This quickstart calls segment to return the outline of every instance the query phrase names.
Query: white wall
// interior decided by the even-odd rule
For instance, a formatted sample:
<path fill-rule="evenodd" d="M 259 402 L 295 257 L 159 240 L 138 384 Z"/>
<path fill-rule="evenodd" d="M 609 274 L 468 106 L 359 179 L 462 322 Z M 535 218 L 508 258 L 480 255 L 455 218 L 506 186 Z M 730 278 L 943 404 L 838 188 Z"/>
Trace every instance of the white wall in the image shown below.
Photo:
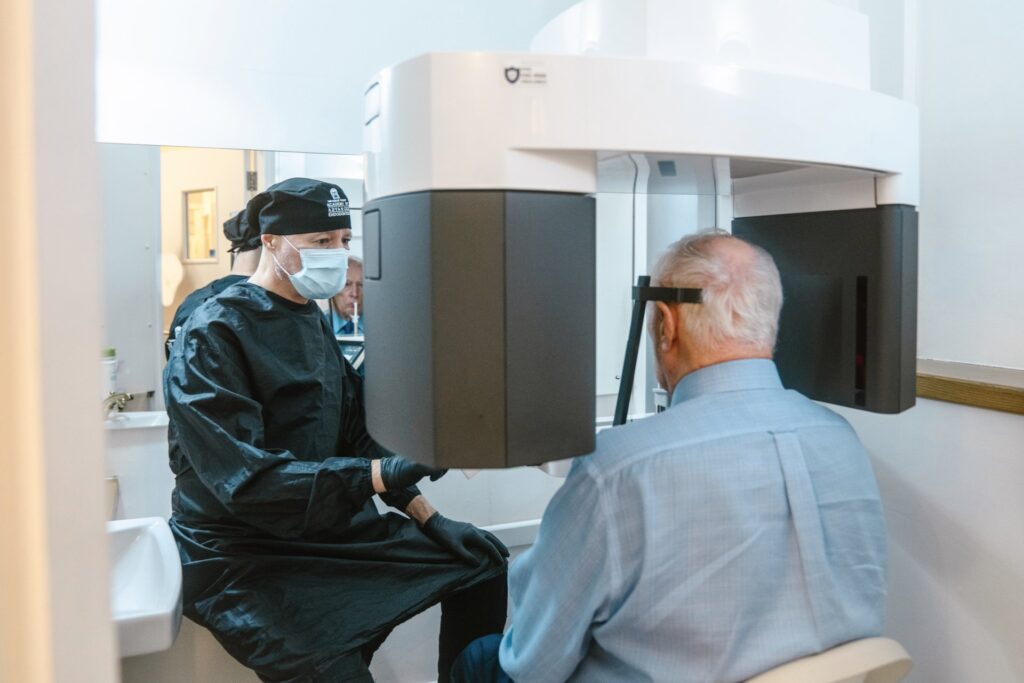
<path fill-rule="evenodd" d="M 1024 515 L 1024 417 L 933 401 L 924 400 L 901 416 L 878 416 L 851 410 L 842 410 L 869 449 L 885 506 L 890 539 L 888 635 L 901 641 L 916 662 L 907 683 L 1017 683 L 1024 678 L 1024 554 L 1021 525 Z"/>
<path fill-rule="evenodd" d="M 373 3 L 360 0 L 271 0 L 255 3 L 244 0 L 165 0 L 142 2 L 131 0 L 97 0 L 97 130 L 99 141 L 109 142 L 340 153 L 362 153 L 362 95 L 370 78 L 381 68 L 423 52 L 451 50 L 525 50 L 537 29 L 575 0 L 381 0 Z"/>
<path fill-rule="evenodd" d="M 109 575 L 103 519 L 103 473 L 98 368 L 100 305 L 100 232 L 96 152 L 93 136 L 93 35 L 85 29 L 93 24 L 93 4 L 84 0 L 4 0 L 0 7 L 0 89 L 3 93 L 0 123 L 0 203 L 4 208 L 4 263 L 0 271 L 0 457 L 0 666 L 0 678 L 6 681 L 86 681 L 104 683 L 115 680 L 113 628 L 109 620 Z"/>
<path fill-rule="evenodd" d="M 1024 22 L 1024 5 L 1002 1 L 906 0 L 897 4 L 908 11 L 904 36 L 896 36 L 876 54 L 874 72 L 891 88 L 903 70 L 903 93 L 917 96 L 921 111 L 922 199 L 920 214 L 919 356 L 1024 369 L 1024 278 L 1020 265 L 1024 244 L 1018 200 L 1024 181 L 1024 131 L 1023 44 L 1018 29 Z M 890 589 L 888 633 L 904 643 L 916 662 L 910 683 L 1007 682 L 1024 681 L 1024 548 L 1020 526 L 1024 515 L 1024 417 L 921 399 L 914 409 L 895 417 L 844 410 L 871 453 L 885 503 L 890 535 Z M 868 0 L 861 5 L 870 16 L 893 9 Z M 907 45 L 906 64 L 893 64 L 903 45 Z"/>
<path fill-rule="evenodd" d="M 118 388 L 140 395 L 159 391 L 160 355 L 163 328 L 159 286 L 159 259 L 161 242 L 160 151 L 158 147 L 126 145 L 99 145 L 100 197 L 103 226 L 103 292 L 105 312 L 101 334 L 101 344 L 116 347 L 118 356 Z"/>
<path fill-rule="evenodd" d="M 1021 272 L 1024 239 L 1019 198 L 1024 184 L 1024 46 L 1019 29 L 1024 25 L 1024 4 L 993 0 L 964 3 L 953 0 L 934 0 L 919 3 L 919 59 L 917 82 L 921 110 L 922 166 L 920 355 L 924 357 L 1024 369 L 1024 277 Z"/>
<path fill-rule="evenodd" d="M 55 681 L 113 681 L 114 638 L 109 617 L 109 577 L 106 546 L 102 451 L 97 384 L 98 322 L 103 316 L 99 285 L 101 230 L 99 219 L 96 147 L 92 138 L 92 94 L 90 65 L 92 54 L 91 36 L 80 28 L 92 24 L 92 3 L 38 0 L 32 5 L 38 28 L 35 59 L 44 78 L 37 80 L 35 126 L 37 153 L 34 169 L 36 188 L 36 235 L 41 268 L 39 273 L 40 345 L 43 360 L 41 413 L 47 490 L 44 518 L 49 531 L 48 550 L 49 611 L 53 626 L 53 676 Z M 64 309 L 71 296 L 76 305 Z M 61 316 L 45 314 L 60 309 Z"/>
<path fill-rule="evenodd" d="M 860 0 L 861 11 L 869 17 L 871 54 L 871 89 L 897 97 L 906 97 L 904 79 L 906 36 L 908 30 L 915 27 L 907 25 L 908 4 L 914 4 L 914 0 L 909 3 L 904 0 Z"/>

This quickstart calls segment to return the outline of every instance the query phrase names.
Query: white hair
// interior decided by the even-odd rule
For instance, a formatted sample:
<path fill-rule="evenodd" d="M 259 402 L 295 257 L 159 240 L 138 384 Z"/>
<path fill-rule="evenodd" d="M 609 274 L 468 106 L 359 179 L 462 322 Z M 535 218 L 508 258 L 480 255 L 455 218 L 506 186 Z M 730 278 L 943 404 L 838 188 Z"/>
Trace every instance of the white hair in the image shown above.
<path fill-rule="evenodd" d="M 687 236 L 672 244 L 659 260 L 654 271 L 653 284 L 657 286 L 701 288 L 703 292 L 703 304 L 684 304 L 683 326 L 698 347 L 712 349 L 727 344 L 760 349 L 774 350 L 783 298 L 779 273 L 772 257 L 763 249 L 721 230 L 712 230 Z M 744 245 L 743 250 L 727 248 L 730 243 Z M 652 321 L 655 326 L 661 321 L 656 313 Z"/>

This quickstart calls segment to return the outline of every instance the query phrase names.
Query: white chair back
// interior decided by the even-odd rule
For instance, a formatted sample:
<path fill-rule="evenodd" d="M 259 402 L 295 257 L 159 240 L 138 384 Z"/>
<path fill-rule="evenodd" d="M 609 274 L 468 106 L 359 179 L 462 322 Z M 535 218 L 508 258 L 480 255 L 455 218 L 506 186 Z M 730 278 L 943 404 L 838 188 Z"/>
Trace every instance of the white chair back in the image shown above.
<path fill-rule="evenodd" d="M 868 638 L 847 643 L 818 654 L 792 661 L 749 679 L 746 683 L 898 683 L 908 674 L 912 666 L 912 660 L 902 646 L 896 641 L 886 638 Z"/>

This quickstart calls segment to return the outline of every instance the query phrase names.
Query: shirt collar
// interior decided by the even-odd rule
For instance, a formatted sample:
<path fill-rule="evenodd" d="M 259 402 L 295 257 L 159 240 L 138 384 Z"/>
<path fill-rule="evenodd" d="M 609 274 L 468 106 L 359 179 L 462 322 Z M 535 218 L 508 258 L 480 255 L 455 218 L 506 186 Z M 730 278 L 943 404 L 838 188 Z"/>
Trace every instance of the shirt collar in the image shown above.
<path fill-rule="evenodd" d="M 705 367 L 685 375 L 679 382 L 673 391 L 671 405 L 673 406 L 705 394 L 762 389 L 783 389 L 776 366 L 772 360 L 764 359 L 744 359 L 721 363 Z"/>

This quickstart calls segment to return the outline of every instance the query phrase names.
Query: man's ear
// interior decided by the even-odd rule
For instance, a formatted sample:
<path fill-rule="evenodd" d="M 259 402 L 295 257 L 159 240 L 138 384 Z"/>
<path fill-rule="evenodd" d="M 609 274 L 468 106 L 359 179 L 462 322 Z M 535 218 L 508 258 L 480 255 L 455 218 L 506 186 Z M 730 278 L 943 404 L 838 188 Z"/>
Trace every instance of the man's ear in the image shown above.
<path fill-rule="evenodd" d="M 261 234 L 261 242 L 263 247 L 273 251 L 276 246 L 275 243 L 275 236 L 267 234 Z"/>
<path fill-rule="evenodd" d="M 655 302 L 658 310 L 656 335 L 658 345 L 664 350 L 668 350 L 675 344 L 678 331 L 678 321 L 675 309 L 664 302 Z"/>

